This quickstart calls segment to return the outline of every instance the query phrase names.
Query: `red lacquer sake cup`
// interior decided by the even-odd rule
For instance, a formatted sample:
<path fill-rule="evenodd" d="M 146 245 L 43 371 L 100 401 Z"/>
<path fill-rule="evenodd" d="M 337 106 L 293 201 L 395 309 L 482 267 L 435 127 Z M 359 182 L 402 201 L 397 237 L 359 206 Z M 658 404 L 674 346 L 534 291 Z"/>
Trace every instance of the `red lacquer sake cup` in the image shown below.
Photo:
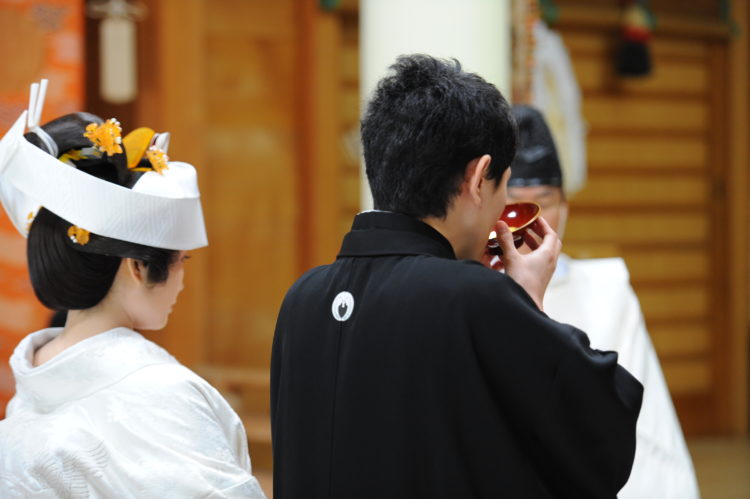
<path fill-rule="evenodd" d="M 532 202 L 524 202 L 520 203 L 507 204 L 499 219 L 503 221 L 508 225 L 513 236 L 514 244 L 518 249 L 523 243 L 523 235 L 533 222 L 537 220 L 541 213 L 541 208 L 539 204 Z M 499 243 L 496 237 L 491 237 L 488 242 L 488 252 L 493 255 L 501 255 L 502 251 Z"/>

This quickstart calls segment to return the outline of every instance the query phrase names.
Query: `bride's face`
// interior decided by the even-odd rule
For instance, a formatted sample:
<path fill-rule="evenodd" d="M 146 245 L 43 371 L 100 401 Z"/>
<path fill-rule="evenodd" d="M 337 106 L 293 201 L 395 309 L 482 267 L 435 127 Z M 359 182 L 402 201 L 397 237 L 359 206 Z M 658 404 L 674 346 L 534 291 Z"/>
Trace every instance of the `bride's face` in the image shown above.
<path fill-rule="evenodd" d="M 183 288 L 184 266 L 185 260 L 190 257 L 182 250 L 178 255 L 176 261 L 170 266 L 167 281 L 155 284 L 150 284 L 144 281 L 133 294 L 129 304 L 129 315 L 133 321 L 135 329 L 148 330 L 158 330 L 166 326 L 170 314 L 179 294 Z"/>

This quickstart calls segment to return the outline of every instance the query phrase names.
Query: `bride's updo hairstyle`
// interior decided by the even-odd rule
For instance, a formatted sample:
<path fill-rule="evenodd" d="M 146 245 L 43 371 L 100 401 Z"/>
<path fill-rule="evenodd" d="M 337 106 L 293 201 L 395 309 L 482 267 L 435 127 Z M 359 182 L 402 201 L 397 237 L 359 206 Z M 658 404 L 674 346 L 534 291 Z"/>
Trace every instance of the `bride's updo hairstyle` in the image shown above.
<path fill-rule="evenodd" d="M 84 231 L 78 234 L 74 225 L 42 207 L 31 222 L 28 233 L 27 254 L 31 282 L 36 295 L 43 305 L 53 310 L 79 310 L 94 307 L 108 294 L 123 258 L 132 258 L 144 264 L 148 283 L 155 284 L 166 281 L 171 264 L 175 262 L 178 251 L 151 247 L 102 236 Z M 67 163 L 67 167 L 73 167 L 95 177 L 130 189 L 151 166 L 146 156 L 139 161 L 138 168 L 129 168 L 125 145 L 118 143 L 120 152 L 109 154 L 97 150 L 92 141 L 86 136 L 88 126 L 105 124 L 102 119 L 90 113 L 75 113 L 60 117 L 41 127 L 46 136 L 37 132 L 29 132 L 24 135 L 27 141 Z"/>

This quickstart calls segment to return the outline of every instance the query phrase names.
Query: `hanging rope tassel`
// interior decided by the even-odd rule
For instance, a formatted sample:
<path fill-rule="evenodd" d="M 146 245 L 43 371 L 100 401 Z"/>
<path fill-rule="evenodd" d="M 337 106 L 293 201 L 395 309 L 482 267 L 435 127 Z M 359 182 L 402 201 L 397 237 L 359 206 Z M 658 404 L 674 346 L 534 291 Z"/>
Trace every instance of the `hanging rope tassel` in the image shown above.
<path fill-rule="evenodd" d="M 651 32 L 655 24 L 653 16 L 644 3 L 637 0 L 625 0 L 624 4 L 621 43 L 617 56 L 616 67 L 618 74 L 622 76 L 645 76 L 650 74 L 652 69 L 652 62 L 648 43 L 651 37 Z"/>

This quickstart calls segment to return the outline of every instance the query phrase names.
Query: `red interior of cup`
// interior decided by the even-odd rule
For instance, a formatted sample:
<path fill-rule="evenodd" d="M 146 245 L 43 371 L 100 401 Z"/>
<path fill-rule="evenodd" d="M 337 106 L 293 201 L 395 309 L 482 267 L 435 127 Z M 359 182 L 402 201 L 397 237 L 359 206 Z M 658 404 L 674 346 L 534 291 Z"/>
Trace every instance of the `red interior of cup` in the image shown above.
<path fill-rule="evenodd" d="M 529 202 L 524 202 L 520 203 L 507 204 L 504 210 L 500 217 L 509 227 L 512 233 L 519 230 L 527 227 L 538 218 L 541 212 L 541 208 L 537 203 Z"/>
<path fill-rule="evenodd" d="M 520 203 L 507 204 L 504 210 L 500 217 L 509 227 L 513 234 L 514 244 L 518 249 L 523 243 L 523 232 L 541 215 L 541 208 L 537 203 L 529 202 L 524 202 Z M 499 243 L 496 238 L 490 238 L 488 242 L 488 250 L 490 254 L 501 255 L 502 253 Z"/>

